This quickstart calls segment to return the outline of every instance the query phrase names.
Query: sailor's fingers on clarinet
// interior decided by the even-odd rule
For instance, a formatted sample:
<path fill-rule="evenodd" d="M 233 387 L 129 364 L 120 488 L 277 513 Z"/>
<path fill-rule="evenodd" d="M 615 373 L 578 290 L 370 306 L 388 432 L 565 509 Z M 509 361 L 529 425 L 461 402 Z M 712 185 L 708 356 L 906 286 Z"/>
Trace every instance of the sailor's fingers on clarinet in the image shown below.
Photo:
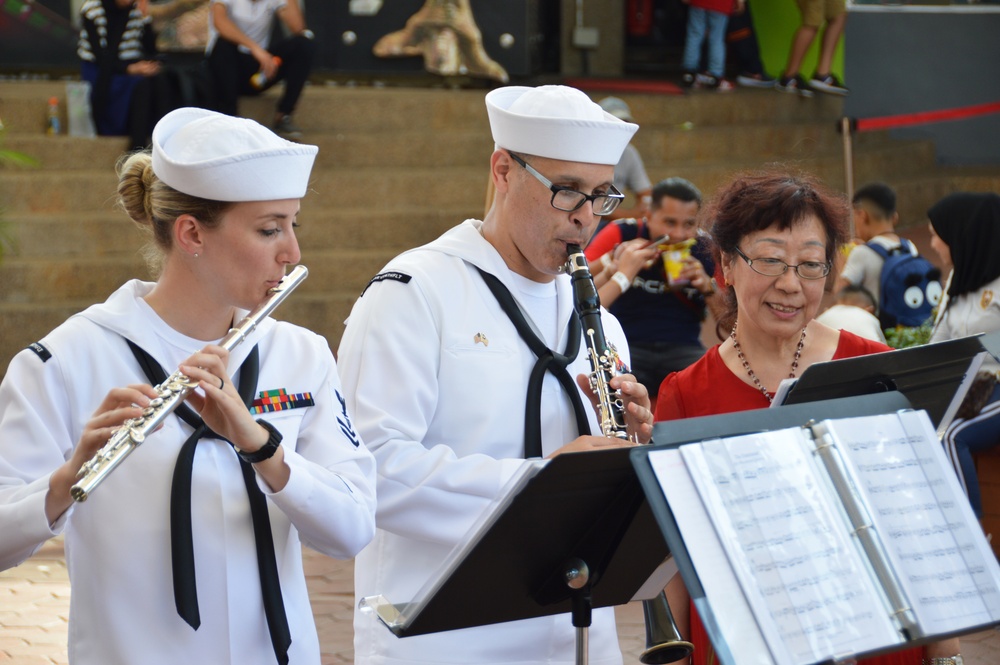
<path fill-rule="evenodd" d="M 648 443 L 652 437 L 654 419 L 648 392 L 645 386 L 637 381 L 632 374 L 623 374 L 615 377 L 609 382 L 609 386 L 619 391 L 625 405 L 626 421 L 630 437 L 642 444 Z"/>

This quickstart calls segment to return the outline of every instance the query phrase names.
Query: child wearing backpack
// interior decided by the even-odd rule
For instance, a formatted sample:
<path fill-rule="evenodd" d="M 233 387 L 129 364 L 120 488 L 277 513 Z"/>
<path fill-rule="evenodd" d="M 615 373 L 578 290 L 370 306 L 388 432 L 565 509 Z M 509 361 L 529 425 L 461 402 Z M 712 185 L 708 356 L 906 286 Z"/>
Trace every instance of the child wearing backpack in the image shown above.
<path fill-rule="evenodd" d="M 854 248 L 848 256 L 834 290 L 839 291 L 848 285 L 863 286 L 875 296 L 881 328 L 886 329 L 898 326 L 911 327 L 919 326 L 930 318 L 933 308 L 941 301 L 941 271 L 919 254 L 913 243 L 898 236 L 894 231 L 899 218 L 896 209 L 896 195 L 893 189 L 885 183 L 871 183 L 857 190 L 852 200 L 856 235 L 866 243 Z"/>

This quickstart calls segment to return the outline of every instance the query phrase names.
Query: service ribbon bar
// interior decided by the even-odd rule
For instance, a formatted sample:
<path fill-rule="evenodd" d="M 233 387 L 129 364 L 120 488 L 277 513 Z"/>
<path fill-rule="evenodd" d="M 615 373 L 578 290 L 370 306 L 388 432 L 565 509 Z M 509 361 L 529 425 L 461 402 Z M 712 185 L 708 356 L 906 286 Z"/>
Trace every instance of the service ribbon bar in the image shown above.
<path fill-rule="evenodd" d="M 290 394 L 284 389 L 276 389 L 267 391 L 261 391 L 259 396 L 252 404 L 250 410 L 253 414 L 267 413 L 311 406 L 315 404 L 311 392 Z"/>

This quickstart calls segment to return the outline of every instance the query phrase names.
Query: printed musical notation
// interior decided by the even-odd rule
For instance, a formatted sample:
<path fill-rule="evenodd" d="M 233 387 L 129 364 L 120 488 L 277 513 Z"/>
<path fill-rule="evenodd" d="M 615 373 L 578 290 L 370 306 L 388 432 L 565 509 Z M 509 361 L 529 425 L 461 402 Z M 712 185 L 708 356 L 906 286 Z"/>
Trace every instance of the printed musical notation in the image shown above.
<path fill-rule="evenodd" d="M 795 428 L 681 445 L 676 466 L 684 469 L 692 488 L 685 505 L 699 501 L 713 532 L 713 547 L 722 551 L 737 585 L 775 663 L 808 663 L 904 645 L 908 640 L 1000 623 L 1000 569 L 944 457 L 929 418 L 925 412 L 902 412 L 897 414 L 828 420 L 808 428 Z M 650 453 L 650 460 L 669 500 L 675 481 Z"/>
<path fill-rule="evenodd" d="M 858 652 L 872 649 L 896 637 L 896 631 L 884 612 L 876 611 L 870 599 L 878 594 L 854 545 L 823 497 L 823 491 L 802 439 L 804 431 L 796 430 L 710 441 L 681 449 L 737 573 L 745 594 L 757 613 L 769 616 L 772 620 L 763 633 L 773 653 L 785 651 L 797 662 L 815 662 L 830 653 Z"/>
<path fill-rule="evenodd" d="M 977 616 L 985 622 L 1000 611 L 1000 588 L 988 575 L 983 553 L 973 530 L 979 528 L 970 518 L 965 496 L 955 495 L 952 469 L 940 461 L 940 445 L 931 424 L 916 411 L 863 423 L 858 419 L 848 419 L 827 423 L 824 427 L 848 453 L 845 462 L 857 485 L 863 499 L 872 506 L 872 519 L 887 547 L 889 556 L 898 572 L 920 622 L 940 632 L 957 629 L 967 618 Z"/>

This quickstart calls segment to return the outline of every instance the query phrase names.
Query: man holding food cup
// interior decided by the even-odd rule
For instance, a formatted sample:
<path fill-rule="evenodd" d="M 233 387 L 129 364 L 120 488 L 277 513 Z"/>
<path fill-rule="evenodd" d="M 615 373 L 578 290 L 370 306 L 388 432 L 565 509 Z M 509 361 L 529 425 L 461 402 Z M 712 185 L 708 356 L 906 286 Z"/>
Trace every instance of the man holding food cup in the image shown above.
<path fill-rule="evenodd" d="M 706 351 L 701 339 L 702 326 L 707 314 L 723 303 L 716 295 L 717 287 L 712 277 L 714 266 L 698 231 L 697 217 L 702 201 L 701 193 L 690 181 L 672 176 L 653 186 L 650 211 L 644 218 L 616 220 L 596 234 L 585 250 L 588 260 L 598 268 L 594 271 L 601 301 L 620 320 L 632 351 L 632 366 L 635 376 L 653 395 L 667 374 L 687 367 Z"/>

